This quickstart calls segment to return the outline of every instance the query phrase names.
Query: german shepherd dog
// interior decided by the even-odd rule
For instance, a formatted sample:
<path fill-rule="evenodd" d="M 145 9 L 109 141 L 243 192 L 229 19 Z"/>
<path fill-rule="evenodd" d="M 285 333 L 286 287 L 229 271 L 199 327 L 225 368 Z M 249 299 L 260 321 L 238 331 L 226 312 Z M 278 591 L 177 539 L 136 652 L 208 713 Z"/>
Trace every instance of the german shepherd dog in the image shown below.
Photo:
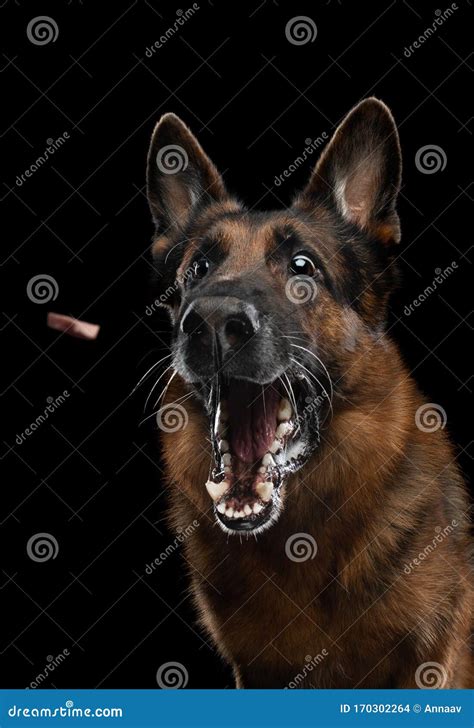
<path fill-rule="evenodd" d="M 255 213 L 227 192 L 222 177 L 185 124 L 173 114 L 163 116 L 153 132 L 147 171 L 148 198 L 156 228 L 152 249 L 159 300 L 169 309 L 172 325 L 170 372 L 158 414 L 164 418 L 161 439 L 169 489 L 171 525 L 185 533 L 184 550 L 201 623 L 221 655 L 233 668 L 237 688 L 313 687 L 318 688 L 366 688 L 465 687 L 473 684 L 469 646 L 472 586 L 469 564 L 468 501 L 451 444 L 417 387 L 385 329 L 389 296 L 398 282 L 395 257 L 401 231 L 395 206 L 401 175 L 400 145 L 393 117 L 383 102 L 371 97 L 358 104 L 344 119 L 319 159 L 307 185 L 287 210 Z M 171 415 L 182 423 L 170 427 Z"/>

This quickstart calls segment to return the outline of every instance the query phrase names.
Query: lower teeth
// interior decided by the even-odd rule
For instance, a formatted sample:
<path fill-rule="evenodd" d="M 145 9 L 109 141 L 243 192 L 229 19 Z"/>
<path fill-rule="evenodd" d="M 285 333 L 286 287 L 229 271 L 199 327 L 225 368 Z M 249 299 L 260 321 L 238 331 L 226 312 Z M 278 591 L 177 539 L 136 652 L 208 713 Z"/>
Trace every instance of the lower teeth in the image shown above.
<path fill-rule="evenodd" d="M 263 483 L 258 483 L 256 486 L 256 490 L 262 501 L 267 502 L 271 499 L 273 491 L 273 483 L 268 481 Z"/>
<path fill-rule="evenodd" d="M 218 447 L 222 460 L 222 466 L 226 479 L 219 483 L 208 481 L 205 486 L 215 504 L 217 512 L 231 519 L 240 519 L 261 513 L 273 497 L 274 486 L 270 479 L 269 470 L 276 465 L 274 457 L 285 445 L 285 439 L 295 426 L 290 421 L 292 410 L 290 403 L 285 399 L 280 402 L 277 417 L 277 425 L 273 441 L 265 454 L 257 471 L 263 482 L 257 482 L 254 487 L 258 500 L 235 508 L 229 503 L 239 501 L 239 498 L 224 500 L 225 494 L 231 489 L 232 467 L 232 456 L 230 450 L 229 440 L 225 439 L 228 423 L 228 414 L 225 402 L 220 404 L 216 433 L 218 437 Z"/>

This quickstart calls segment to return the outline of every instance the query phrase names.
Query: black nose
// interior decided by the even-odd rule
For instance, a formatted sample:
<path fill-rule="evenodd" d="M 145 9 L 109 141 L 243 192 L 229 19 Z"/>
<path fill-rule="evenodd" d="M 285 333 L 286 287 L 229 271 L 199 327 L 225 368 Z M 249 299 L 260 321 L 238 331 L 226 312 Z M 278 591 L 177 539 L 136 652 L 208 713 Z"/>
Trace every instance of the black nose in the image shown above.
<path fill-rule="evenodd" d="M 202 347 L 210 347 L 217 341 L 222 353 L 226 353 L 229 349 L 240 349 L 255 335 L 259 328 L 258 313 L 254 305 L 233 297 L 209 296 L 197 299 L 188 306 L 181 321 L 181 330 L 193 343 Z"/>

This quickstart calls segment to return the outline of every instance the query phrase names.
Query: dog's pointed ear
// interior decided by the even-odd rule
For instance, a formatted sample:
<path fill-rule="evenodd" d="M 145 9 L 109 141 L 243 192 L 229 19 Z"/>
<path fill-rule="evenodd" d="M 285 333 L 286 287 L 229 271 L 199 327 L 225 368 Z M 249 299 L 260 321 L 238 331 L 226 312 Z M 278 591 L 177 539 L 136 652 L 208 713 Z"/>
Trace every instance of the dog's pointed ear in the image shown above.
<path fill-rule="evenodd" d="M 322 201 L 329 202 L 349 222 L 365 230 L 388 245 L 400 241 L 400 228 L 395 206 L 401 179 L 401 155 L 398 135 L 394 119 L 388 107 L 376 98 L 368 98 L 361 102 L 350 111 L 339 126 L 317 164 L 306 188 L 295 203 L 307 209 Z"/>
<path fill-rule="evenodd" d="M 147 169 L 147 194 L 153 218 L 161 234 L 168 232 L 172 233 L 184 228 L 192 212 L 197 206 L 224 199 L 226 195 L 224 184 L 217 170 L 187 126 L 175 114 L 167 113 L 160 120 L 154 129 L 148 154 Z"/>

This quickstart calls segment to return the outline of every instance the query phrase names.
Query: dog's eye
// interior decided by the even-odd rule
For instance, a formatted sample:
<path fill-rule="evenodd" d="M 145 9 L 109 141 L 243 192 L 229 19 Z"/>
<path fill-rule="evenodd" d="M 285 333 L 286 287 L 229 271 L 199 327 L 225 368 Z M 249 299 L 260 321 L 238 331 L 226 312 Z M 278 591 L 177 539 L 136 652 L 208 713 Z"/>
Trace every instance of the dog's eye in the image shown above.
<path fill-rule="evenodd" d="M 199 279 L 203 278 L 207 273 L 209 269 L 210 265 L 209 261 L 205 257 L 201 257 L 194 261 L 193 266 L 193 277 Z"/>
<path fill-rule="evenodd" d="M 290 263 L 289 268 L 292 274 L 297 275 L 303 275 L 313 277 L 317 275 L 319 270 L 311 259 L 306 254 L 298 253 L 291 259 Z"/>

